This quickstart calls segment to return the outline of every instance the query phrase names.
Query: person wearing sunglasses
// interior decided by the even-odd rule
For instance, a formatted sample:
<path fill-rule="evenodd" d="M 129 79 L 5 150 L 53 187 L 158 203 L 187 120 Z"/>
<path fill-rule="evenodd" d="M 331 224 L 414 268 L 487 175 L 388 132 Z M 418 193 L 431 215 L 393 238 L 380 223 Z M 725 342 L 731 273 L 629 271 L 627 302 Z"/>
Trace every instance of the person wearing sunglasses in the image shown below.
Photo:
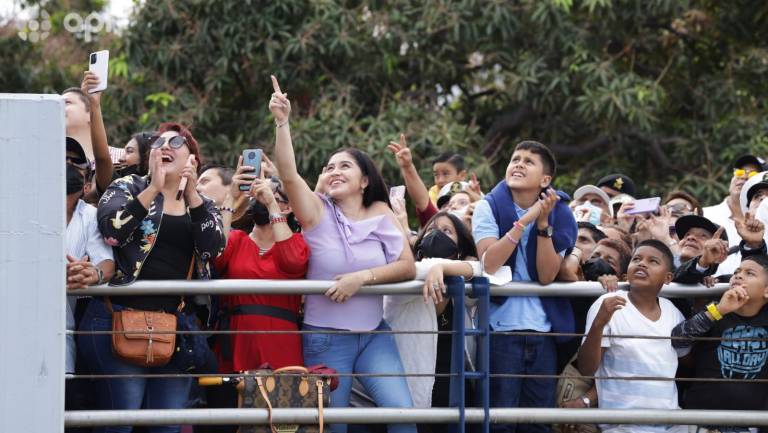
<path fill-rule="evenodd" d="M 678 218 L 687 215 L 694 215 L 703 216 L 703 211 L 700 203 L 693 195 L 681 190 L 675 190 L 668 193 L 663 202 L 669 212 L 670 220 L 670 235 L 675 235 L 674 225 Z"/>
<path fill-rule="evenodd" d="M 719 226 L 723 226 L 726 231 L 730 247 L 738 246 L 741 240 L 737 232 L 734 222 L 735 219 L 743 219 L 744 217 L 740 204 L 740 194 L 745 183 L 753 176 L 765 169 L 765 160 L 754 155 L 744 155 L 737 158 L 734 162 L 732 176 L 729 187 L 729 195 L 720 204 L 703 208 L 703 216 Z"/>
<path fill-rule="evenodd" d="M 164 123 L 157 131 L 159 135 L 152 140 L 149 161 L 149 176 L 130 175 L 112 182 L 100 199 L 97 213 L 98 227 L 107 244 L 113 247 L 117 270 L 109 285 L 124 286 L 140 280 L 161 280 L 210 279 L 211 262 L 224 248 L 225 242 L 220 214 L 211 201 L 200 196 L 196 189 L 197 172 L 200 156 L 198 143 L 187 128 L 177 123 Z M 186 406 L 192 382 L 191 378 L 138 377 L 126 379 L 98 381 L 102 409 L 119 410 L 143 407 L 151 409 L 179 409 Z M 112 311 L 128 309 L 164 312 L 174 314 L 194 314 L 192 302 L 184 302 L 180 296 L 153 296 L 129 295 L 109 297 L 110 307 L 103 298 L 93 298 L 87 308 L 80 327 L 81 331 L 111 331 Z M 145 367 L 128 363 L 112 353 L 111 336 L 107 334 L 79 335 L 78 346 L 93 374 L 145 375 L 150 374 L 177 374 L 184 372 L 173 364 L 175 357 L 165 366 Z M 180 426 L 150 427 L 149 432 L 180 432 Z M 130 431 L 130 427 L 96 428 L 96 432 Z M 184 178 L 187 182 L 180 197 L 176 195 Z"/>

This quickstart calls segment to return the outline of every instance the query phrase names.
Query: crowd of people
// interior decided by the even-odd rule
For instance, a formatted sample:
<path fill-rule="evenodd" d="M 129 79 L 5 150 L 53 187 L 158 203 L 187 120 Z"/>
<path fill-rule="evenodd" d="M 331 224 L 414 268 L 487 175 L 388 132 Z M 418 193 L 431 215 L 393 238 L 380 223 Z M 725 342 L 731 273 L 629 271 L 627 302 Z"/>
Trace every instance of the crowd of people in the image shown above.
<path fill-rule="evenodd" d="M 162 123 L 156 130 L 135 133 L 122 150 L 109 146 L 100 108 L 101 93 L 91 93 L 99 79 L 86 71 L 81 87 L 64 90 L 67 131 L 67 329 L 85 331 L 110 331 L 115 311 L 146 310 L 193 316 L 204 329 L 240 331 L 283 331 L 287 333 L 217 335 L 210 339 L 221 374 L 263 368 L 323 364 L 341 373 L 330 407 L 369 406 L 404 408 L 448 407 L 451 336 L 435 332 L 452 330 L 454 307 L 445 293 L 444 276 L 488 277 L 492 284 L 598 281 L 606 293 L 599 297 L 512 296 L 491 298 L 490 406 L 637 409 L 768 409 L 768 388 L 754 379 L 768 379 L 768 259 L 765 238 L 768 209 L 768 173 L 763 159 L 750 154 L 734 160 L 728 198 L 708 208 L 685 190 L 671 191 L 662 199 L 644 199 L 643 188 L 623 173 L 606 176 L 569 194 L 552 187 L 558 171 L 555 155 L 542 143 L 524 140 L 510 150 L 509 163 L 499 182 L 484 189 L 459 153 L 438 154 L 432 162 L 434 186 L 425 185 L 404 135 L 387 144 L 403 178 L 385 180 L 368 154 L 352 147 L 330 154 L 316 185 L 309 185 L 297 168 L 290 127 L 291 103 L 275 78 L 268 107 L 275 120 L 275 142 L 271 160 L 265 153 L 259 168 L 240 160 L 235 167 L 203 164 L 203 147 L 188 128 L 178 123 Z M 67 381 L 68 408 L 131 409 L 175 409 L 202 403 L 210 407 L 237 407 L 236 391 L 222 387 L 201 392 L 188 377 L 168 375 L 185 372 L 175 362 L 149 368 L 129 363 L 114 354 L 108 332 L 68 335 L 66 372 L 133 377 Z M 323 295 L 213 295 L 208 297 L 146 296 L 77 297 L 74 290 L 104 283 L 122 286 L 141 280 L 227 279 L 332 280 L 332 286 Z M 750 432 L 756 428 L 727 426 L 493 424 L 492 432 L 597 431 L 616 432 Z M 670 282 L 711 286 L 718 281 L 730 286 L 717 300 L 695 297 L 665 299 L 659 292 Z M 423 295 L 359 295 L 362 286 L 413 280 L 424 280 Z M 555 376 L 568 369 L 581 376 L 584 393 L 563 393 Z M 443 432 L 443 425 L 390 424 L 387 432 Z M 330 425 L 334 433 L 377 431 L 374 425 Z M 94 432 L 131 432 L 130 426 L 96 428 Z M 152 432 L 180 432 L 179 425 L 148 428 Z M 195 431 L 235 431 L 237 427 L 207 426 Z M 470 324 L 476 312 L 469 298 L 466 318 Z M 408 214 L 408 200 L 416 211 L 417 228 Z M 468 340 L 466 362 L 473 365 L 472 343 Z M 387 331 L 436 331 L 428 333 L 366 332 Z M 717 381 L 675 381 L 687 377 Z"/>

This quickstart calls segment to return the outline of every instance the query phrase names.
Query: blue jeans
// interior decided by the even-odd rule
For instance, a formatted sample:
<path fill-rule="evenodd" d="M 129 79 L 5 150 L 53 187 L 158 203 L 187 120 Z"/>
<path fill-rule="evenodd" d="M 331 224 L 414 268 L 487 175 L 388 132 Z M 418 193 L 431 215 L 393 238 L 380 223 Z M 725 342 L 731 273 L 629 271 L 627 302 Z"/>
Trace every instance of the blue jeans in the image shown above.
<path fill-rule="evenodd" d="M 556 374 L 557 355 L 554 338 L 543 334 L 534 336 L 491 335 L 490 344 L 490 374 L 539 374 L 552 375 Z M 555 399 L 556 383 L 555 379 L 515 378 L 497 378 L 490 380 L 490 399 L 491 407 L 541 407 L 550 408 L 555 407 Z M 550 425 L 527 424 L 513 425 L 491 424 L 491 431 L 495 433 L 529 433 L 551 432 Z"/>
<path fill-rule="evenodd" d="M 311 366 L 322 363 L 340 373 L 367 373 L 404 374 L 404 371 L 393 334 L 302 334 L 305 365 Z M 413 404 L 405 377 L 364 377 L 358 378 L 378 407 L 411 408 Z M 331 393 L 331 407 L 349 407 L 352 377 L 341 376 L 336 390 Z M 388 433 L 416 433 L 416 424 L 392 424 L 388 426 Z M 331 425 L 333 433 L 347 433 L 347 425 Z M 331 328 L 322 328 L 304 324 L 303 330 L 328 330 Z M 389 330 L 392 329 L 383 320 L 375 330 Z"/>
<path fill-rule="evenodd" d="M 186 407 L 192 382 L 192 378 L 127 378 L 125 379 L 102 379 L 97 381 L 98 397 L 102 409 L 108 410 L 151 409 L 180 409 Z M 169 365 L 161 367 L 143 367 L 127 363 L 112 355 L 111 335 L 78 335 L 78 348 L 84 360 L 93 374 L 137 374 L 184 373 Z M 111 314 L 101 300 L 93 298 L 88 306 L 80 325 L 80 331 L 108 331 L 112 329 Z M 93 433 L 130 433 L 134 427 L 129 426 L 112 426 L 95 428 Z M 155 426 L 148 429 L 152 433 L 180 433 L 180 426 Z M 121 307 L 114 304 L 114 310 L 119 311 Z"/>

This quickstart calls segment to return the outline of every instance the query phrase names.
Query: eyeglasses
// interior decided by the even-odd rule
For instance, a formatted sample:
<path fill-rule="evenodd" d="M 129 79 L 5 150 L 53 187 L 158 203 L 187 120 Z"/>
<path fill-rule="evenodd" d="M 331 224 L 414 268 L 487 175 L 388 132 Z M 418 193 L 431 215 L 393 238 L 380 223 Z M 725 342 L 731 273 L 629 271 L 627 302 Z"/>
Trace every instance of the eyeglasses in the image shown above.
<path fill-rule="evenodd" d="M 734 177 L 742 177 L 746 176 L 750 178 L 758 174 L 758 170 L 746 169 L 734 169 L 733 174 Z"/>
<path fill-rule="evenodd" d="M 684 203 L 674 203 L 676 204 L 666 206 L 669 211 L 671 216 L 678 218 L 683 216 L 692 214 L 694 210 Z"/>
<path fill-rule="evenodd" d="M 173 149 L 178 149 L 187 143 L 185 137 L 179 135 L 168 138 L 164 137 L 158 137 L 151 142 L 150 147 L 153 149 L 157 149 L 163 146 L 167 141 L 169 146 Z"/>

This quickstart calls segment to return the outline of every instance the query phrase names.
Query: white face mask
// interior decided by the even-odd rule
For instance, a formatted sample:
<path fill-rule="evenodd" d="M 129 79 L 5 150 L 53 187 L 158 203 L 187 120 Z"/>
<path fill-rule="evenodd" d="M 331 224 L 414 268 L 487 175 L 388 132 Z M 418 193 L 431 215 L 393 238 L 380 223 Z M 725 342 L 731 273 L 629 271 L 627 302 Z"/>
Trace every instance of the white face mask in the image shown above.
<path fill-rule="evenodd" d="M 449 212 L 452 214 L 461 219 L 462 218 L 464 217 L 467 211 L 468 207 L 469 206 L 465 206 L 465 207 Z"/>
<path fill-rule="evenodd" d="M 763 199 L 757 209 L 755 213 L 755 218 L 762 222 L 768 226 L 768 199 Z"/>
<path fill-rule="evenodd" d="M 586 222 L 590 223 L 595 226 L 599 226 L 601 222 L 602 209 L 594 205 L 590 202 L 586 202 L 574 208 L 574 214 L 576 218 L 577 222 Z"/>

